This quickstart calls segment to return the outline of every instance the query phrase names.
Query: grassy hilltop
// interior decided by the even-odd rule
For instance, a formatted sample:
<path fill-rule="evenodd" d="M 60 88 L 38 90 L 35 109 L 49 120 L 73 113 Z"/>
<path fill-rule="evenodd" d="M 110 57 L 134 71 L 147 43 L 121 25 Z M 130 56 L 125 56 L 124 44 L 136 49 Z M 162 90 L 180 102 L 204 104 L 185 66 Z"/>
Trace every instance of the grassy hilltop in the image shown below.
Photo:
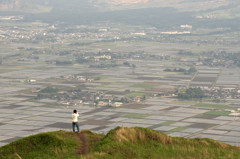
<path fill-rule="evenodd" d="M 140 128 L 117 128 L 112 130 L 106 135 L 100 134 L 96 134 L 86 130 L 78 134 L 72 132 L 60 131 L 39 134 L 21 139 L 10 144 L 0 148 L 0 158 L 3 159 L 21 158 L 25 159 L 50 158 L 69 158 L 73 159 L 80 158 L 84 159 L 107 158 L 111 159 L 114 158 L 134 158 L 143 159 L 147 158 L 166 159 L 168 158 L 187 159 L 214 159 L 212 158 L 220 159 L 235 159 L 240 158 L 240 148 L 232 146 L 209 139 L 193 139 L 189 140 L 184 138 L 169 137 L 159 132 L 150 129 Z"/>

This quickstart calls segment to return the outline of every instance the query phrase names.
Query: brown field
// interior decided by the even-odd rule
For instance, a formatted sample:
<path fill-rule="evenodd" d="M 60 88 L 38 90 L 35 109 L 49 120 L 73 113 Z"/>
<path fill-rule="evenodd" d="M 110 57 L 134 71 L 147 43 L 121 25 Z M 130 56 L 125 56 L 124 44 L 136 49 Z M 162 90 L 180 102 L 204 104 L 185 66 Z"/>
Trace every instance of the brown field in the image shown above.
<path fill-rule="evenodd" d="M 200 77 L 198 76 L 194 78 L 193 82 L 214 82 L 216 79 L 216 77 Z"/>

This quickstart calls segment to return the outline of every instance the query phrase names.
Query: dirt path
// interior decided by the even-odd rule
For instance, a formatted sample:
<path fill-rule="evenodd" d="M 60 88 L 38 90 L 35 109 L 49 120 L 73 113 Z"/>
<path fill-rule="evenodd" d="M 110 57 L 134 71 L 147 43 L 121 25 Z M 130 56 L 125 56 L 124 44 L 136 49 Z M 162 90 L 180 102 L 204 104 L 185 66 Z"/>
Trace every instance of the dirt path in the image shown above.
<path fill-rule="evenodd" d="M 81 133 L 77 133 L 77 135 L 80 141 L 80 145 L 76 153 L 78 155 L 82 154 L 86 154 L 87 153 L 89 148 L 89 144 L 86 136 L 84 135 L 86 134 Z"/>
<path fill-rule="evenodd" d="M 188 83 L 187 82 L 186 88 L 189 88 L 191 83 L 198 74 L 200 72 L 197 70 L 196 72 Z"/>

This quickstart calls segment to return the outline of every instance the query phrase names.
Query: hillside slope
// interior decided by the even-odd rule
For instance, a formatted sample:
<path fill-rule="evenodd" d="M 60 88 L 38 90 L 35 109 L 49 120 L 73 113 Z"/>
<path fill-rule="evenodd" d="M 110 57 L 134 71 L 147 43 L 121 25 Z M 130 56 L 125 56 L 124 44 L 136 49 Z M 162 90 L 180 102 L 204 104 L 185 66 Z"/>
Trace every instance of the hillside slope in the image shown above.
<path fill-rule="evenodd" d="M 106 135 L 93 133 L 89 131 L 83 131 L 79 134 L 70 132 L 61 131 L 44 133 L 24 138 L 0 148 L 0 159 L 15 158 L 46 158 L 99 158 L 136 158 L 140 159 L 147 158 L 165 159 L 170 158 L 195 158 L 197 159 L 214 158 L 218 159 L 223 158 L 236 159 L 240 158 L 240 148 L 221 143 L 210 139 L 192 139 L 190 140 L 182 138 L 177 138 L 169 137 L 159 132 L 150 129 L 140 128 L 117 128 L 112 130 Z"/>
<path fill-rule="evenodd" d="M 26 13 L 49 13 L 51 11 L 52 7 L 48 5 L 49 3 L 49 1 L 47 0 L 41 0 L 43 1 L 35 0 L 0 0 L 0 12 L 3 11 L 19 12 Z"/>
<path fill-rule="evenodd" d="M 239 31 L 240 19 L 240 2 L 231 0 L 213 0 L 209 1 L 203 0 L 195 1 L 197 0 L 172 0 L 168 1 L 160 0 L 136 0 L 132 1 L 128 0 L 115 1 L 99 0 L 75 0 L 70 2 L 69 0 L 41 0 L 43 1 L 35 0 L 0 0 L 0 14 L 5 15 L 23 15 L 23 22 L 41 21 L 45 23 L 56 24 L 61 23 L 67 25 L 94 25 L 97 23 L 105 23 L 106 21 L 112 23 L 119 23 L 131 25 L 150 26 L 165 30 L 174 30 L 183 24 L 188 24 L 193 26 L 193 28 L 224 28 Z"/>

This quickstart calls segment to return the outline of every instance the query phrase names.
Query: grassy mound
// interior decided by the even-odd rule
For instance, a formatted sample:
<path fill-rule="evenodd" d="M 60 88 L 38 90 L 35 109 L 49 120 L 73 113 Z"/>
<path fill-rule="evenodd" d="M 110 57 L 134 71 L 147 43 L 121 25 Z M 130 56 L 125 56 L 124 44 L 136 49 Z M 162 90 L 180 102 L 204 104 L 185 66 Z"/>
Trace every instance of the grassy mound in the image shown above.
<path fill-rule="evenodd" d="M 236 158 L 240 158 L 240 148 L 232 146 L 209 139 L 191 139 L 191 140 L 183 138 L 171 137 L 165 135 L 161 133 L 150 129 L 140 128 L 117 128 L 117 129 L 110 131 L 105 138 L 100 141 L 95 147 L 96 152 L 100 153 L 100 155 L 95 155 L 96 158 L 136 158 L 140 159 L 149 158 L 163 159 L 170 158 L 176 158 L 180 159 L 191 158 L 202 159 L 211 158 Z"/>
<path fill-rule="evenodd" d="M 103 135 L 93 133 L 87 130 L 81 132 L 81 135 L 76 133 L 63 131 L 50 132 L 46 133 L 42 133 L 24 138 L 17 141 L 13 142 L 10 144 L 0 148 L 0 159 L 20 159 L 18 158 L 27 159 L 46 159 L 55 158 L 57 159 L 74 158 L 81 155 L 81 151 L 84 151 L 84 153 L 88 153 L 88 149 L 84 150 L 79 150 L 81 149 L 85 149 L 85 147 L 82 147 L 84 141 L 86 146 L 89 147 L 92 142 L 95 142 L 103 138 Z"/>
<path fill-rule="evenodd" d="M 232 146 L 209 139 L 193 139 L 189 140 L 184 138 L 170 137 L 154 130 L 142 128 L 123 128 L 119 127 L 110 131 L 107 135 L 97 134 L 87 131 L 83 131 L 79 134 L 77 134 L 70 132 L 61 131 L 39 134 L 22 139 L 0 148 L 0 158 L 36 158 L 81 158 L 85 159 L 106 158 L 112 159 L 113 158 L 119 159 L 120 158 L 134 158 L 143 159 L 147 158 L 166 159 L 170 158 L 187 159 L 185 158 L 194 159 L 215 159 L 213 158 L 219 159 L 223 158 L 236 159 L 240 158 L 240 148 Z"/>

